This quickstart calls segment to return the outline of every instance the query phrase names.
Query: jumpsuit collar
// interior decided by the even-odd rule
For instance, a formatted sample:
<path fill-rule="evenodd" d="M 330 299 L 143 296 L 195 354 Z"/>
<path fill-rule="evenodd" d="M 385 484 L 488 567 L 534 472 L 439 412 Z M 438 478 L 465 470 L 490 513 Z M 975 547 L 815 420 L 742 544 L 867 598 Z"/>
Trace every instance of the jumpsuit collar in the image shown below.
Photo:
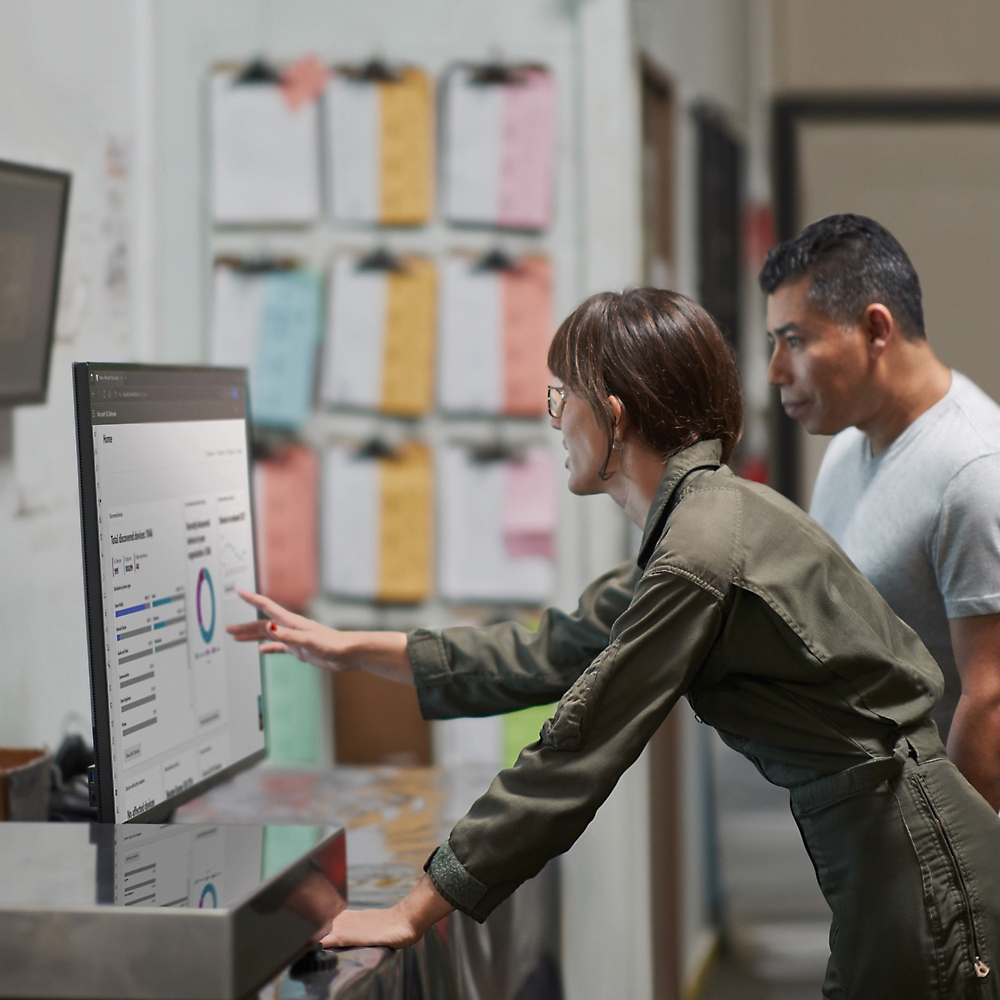
<path fill-rule="evenodd" d="M 663 525 L 675 495 L 683 480 L 691 473 L 700 469 L 713 469 L 721 466 L 722 442 L 713 439 L 699 441 L 677 453 L 669 458 L 648 514 L 637 561 L 639 567 L 644 570 L 662 535 Z"/>

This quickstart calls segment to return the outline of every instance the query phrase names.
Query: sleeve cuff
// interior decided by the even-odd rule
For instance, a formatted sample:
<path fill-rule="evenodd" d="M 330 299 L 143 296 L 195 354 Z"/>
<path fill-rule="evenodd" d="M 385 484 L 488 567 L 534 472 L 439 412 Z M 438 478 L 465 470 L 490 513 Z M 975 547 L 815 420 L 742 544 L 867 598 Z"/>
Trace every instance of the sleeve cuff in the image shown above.
<path fill-rule="evenodd" d="M 418 688 L 421 683 L 428 684 L 450 679 L 451 672 L 444 641 L 439 634 L 425 629 L 416 629 L 407 635 L 407 651 Z"/>
<path fill-rule="evenodd" d="M 951 619 L 967 618 L 1000 613 L 1000 594 L 993 594 L 980 597 L 959 599 L 945 600 L 945 606 L 946 616 Z"/>
<path fill-rule="evenodd" d="M 424 867 L 436 889 L 448 903 L 480 922 L 485 921 L 485 916 L 477 911 L 476 907 L 487 892 L 487 887 L 470 874 L 458 859 L 447 841 L 440 845 L 428 859 Z"/>

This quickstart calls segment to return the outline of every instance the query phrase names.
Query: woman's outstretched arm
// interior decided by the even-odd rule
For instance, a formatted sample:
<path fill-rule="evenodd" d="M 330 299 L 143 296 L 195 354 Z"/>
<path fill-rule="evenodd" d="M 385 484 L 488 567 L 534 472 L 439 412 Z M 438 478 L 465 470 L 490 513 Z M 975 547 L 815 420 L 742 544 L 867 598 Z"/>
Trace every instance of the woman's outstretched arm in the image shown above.
<path fill-rule="evenodd" d="M 407 648 L 407 635 L 401 632 L 349 632 L 329 628 L 284 608 L 269 598 L 240 590 L 241 598 L 269 617 L 227 627 L 227 632 L 238 641 L 262 642 L 261 653 L 288 652 L 303 661 L 333 672 L 364 670 L 396 682 L 413 685 L 414 679 Z"/>

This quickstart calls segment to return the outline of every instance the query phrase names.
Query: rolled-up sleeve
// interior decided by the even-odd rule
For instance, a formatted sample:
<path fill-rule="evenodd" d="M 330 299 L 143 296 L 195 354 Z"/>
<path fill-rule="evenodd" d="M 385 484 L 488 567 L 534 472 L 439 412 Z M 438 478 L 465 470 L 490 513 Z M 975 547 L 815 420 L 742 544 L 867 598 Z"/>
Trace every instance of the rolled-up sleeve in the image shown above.
<path fill-rule="evenodd" d="M 421 711 L 425 718 L 437 719 L 498 714 L 558 700 L 594 658 L 606 647 L 613 624 L 628 607 L 640 573 L 633 561 L 614 568 L 590 585 L 582 596 L 576 611 L 570 614 L 554 609 L 546 610 L 535 633 L 512 621 L 483 628 L 458 627 L 437 631 L 419 629 L 408 634 L 408 650 Z"/>
<path fill-rule="evenodd" d="M 523 882 L 536 874 L 553 857 L 566 851 L 579 837 L 624 772 L 634 762 L 703 663 L 719 633 L 722 621 L 722 597 L 677 572 L 651 569 L 638 584 L 632 602 L 617 621 L 607 644 L 565 693 L 553 718 L 546 723 L 539 740 L 523 749 L 514 767 L 503 770 L 427 862 L 426 869 L 439 892 L 452 904 L 480 921 Z"/>

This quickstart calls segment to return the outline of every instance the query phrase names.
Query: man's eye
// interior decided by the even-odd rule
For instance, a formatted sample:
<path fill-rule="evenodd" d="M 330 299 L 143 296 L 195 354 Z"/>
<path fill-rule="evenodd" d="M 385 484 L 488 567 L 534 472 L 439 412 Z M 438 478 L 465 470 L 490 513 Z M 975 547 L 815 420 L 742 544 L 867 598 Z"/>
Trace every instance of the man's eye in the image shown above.
<path fill-rule="evenodd" d="M 794 348 L 798 346 L 800 342 L 798 337 L 791 336 L 786 337 L 786 342 L 790 348 Z"/>

